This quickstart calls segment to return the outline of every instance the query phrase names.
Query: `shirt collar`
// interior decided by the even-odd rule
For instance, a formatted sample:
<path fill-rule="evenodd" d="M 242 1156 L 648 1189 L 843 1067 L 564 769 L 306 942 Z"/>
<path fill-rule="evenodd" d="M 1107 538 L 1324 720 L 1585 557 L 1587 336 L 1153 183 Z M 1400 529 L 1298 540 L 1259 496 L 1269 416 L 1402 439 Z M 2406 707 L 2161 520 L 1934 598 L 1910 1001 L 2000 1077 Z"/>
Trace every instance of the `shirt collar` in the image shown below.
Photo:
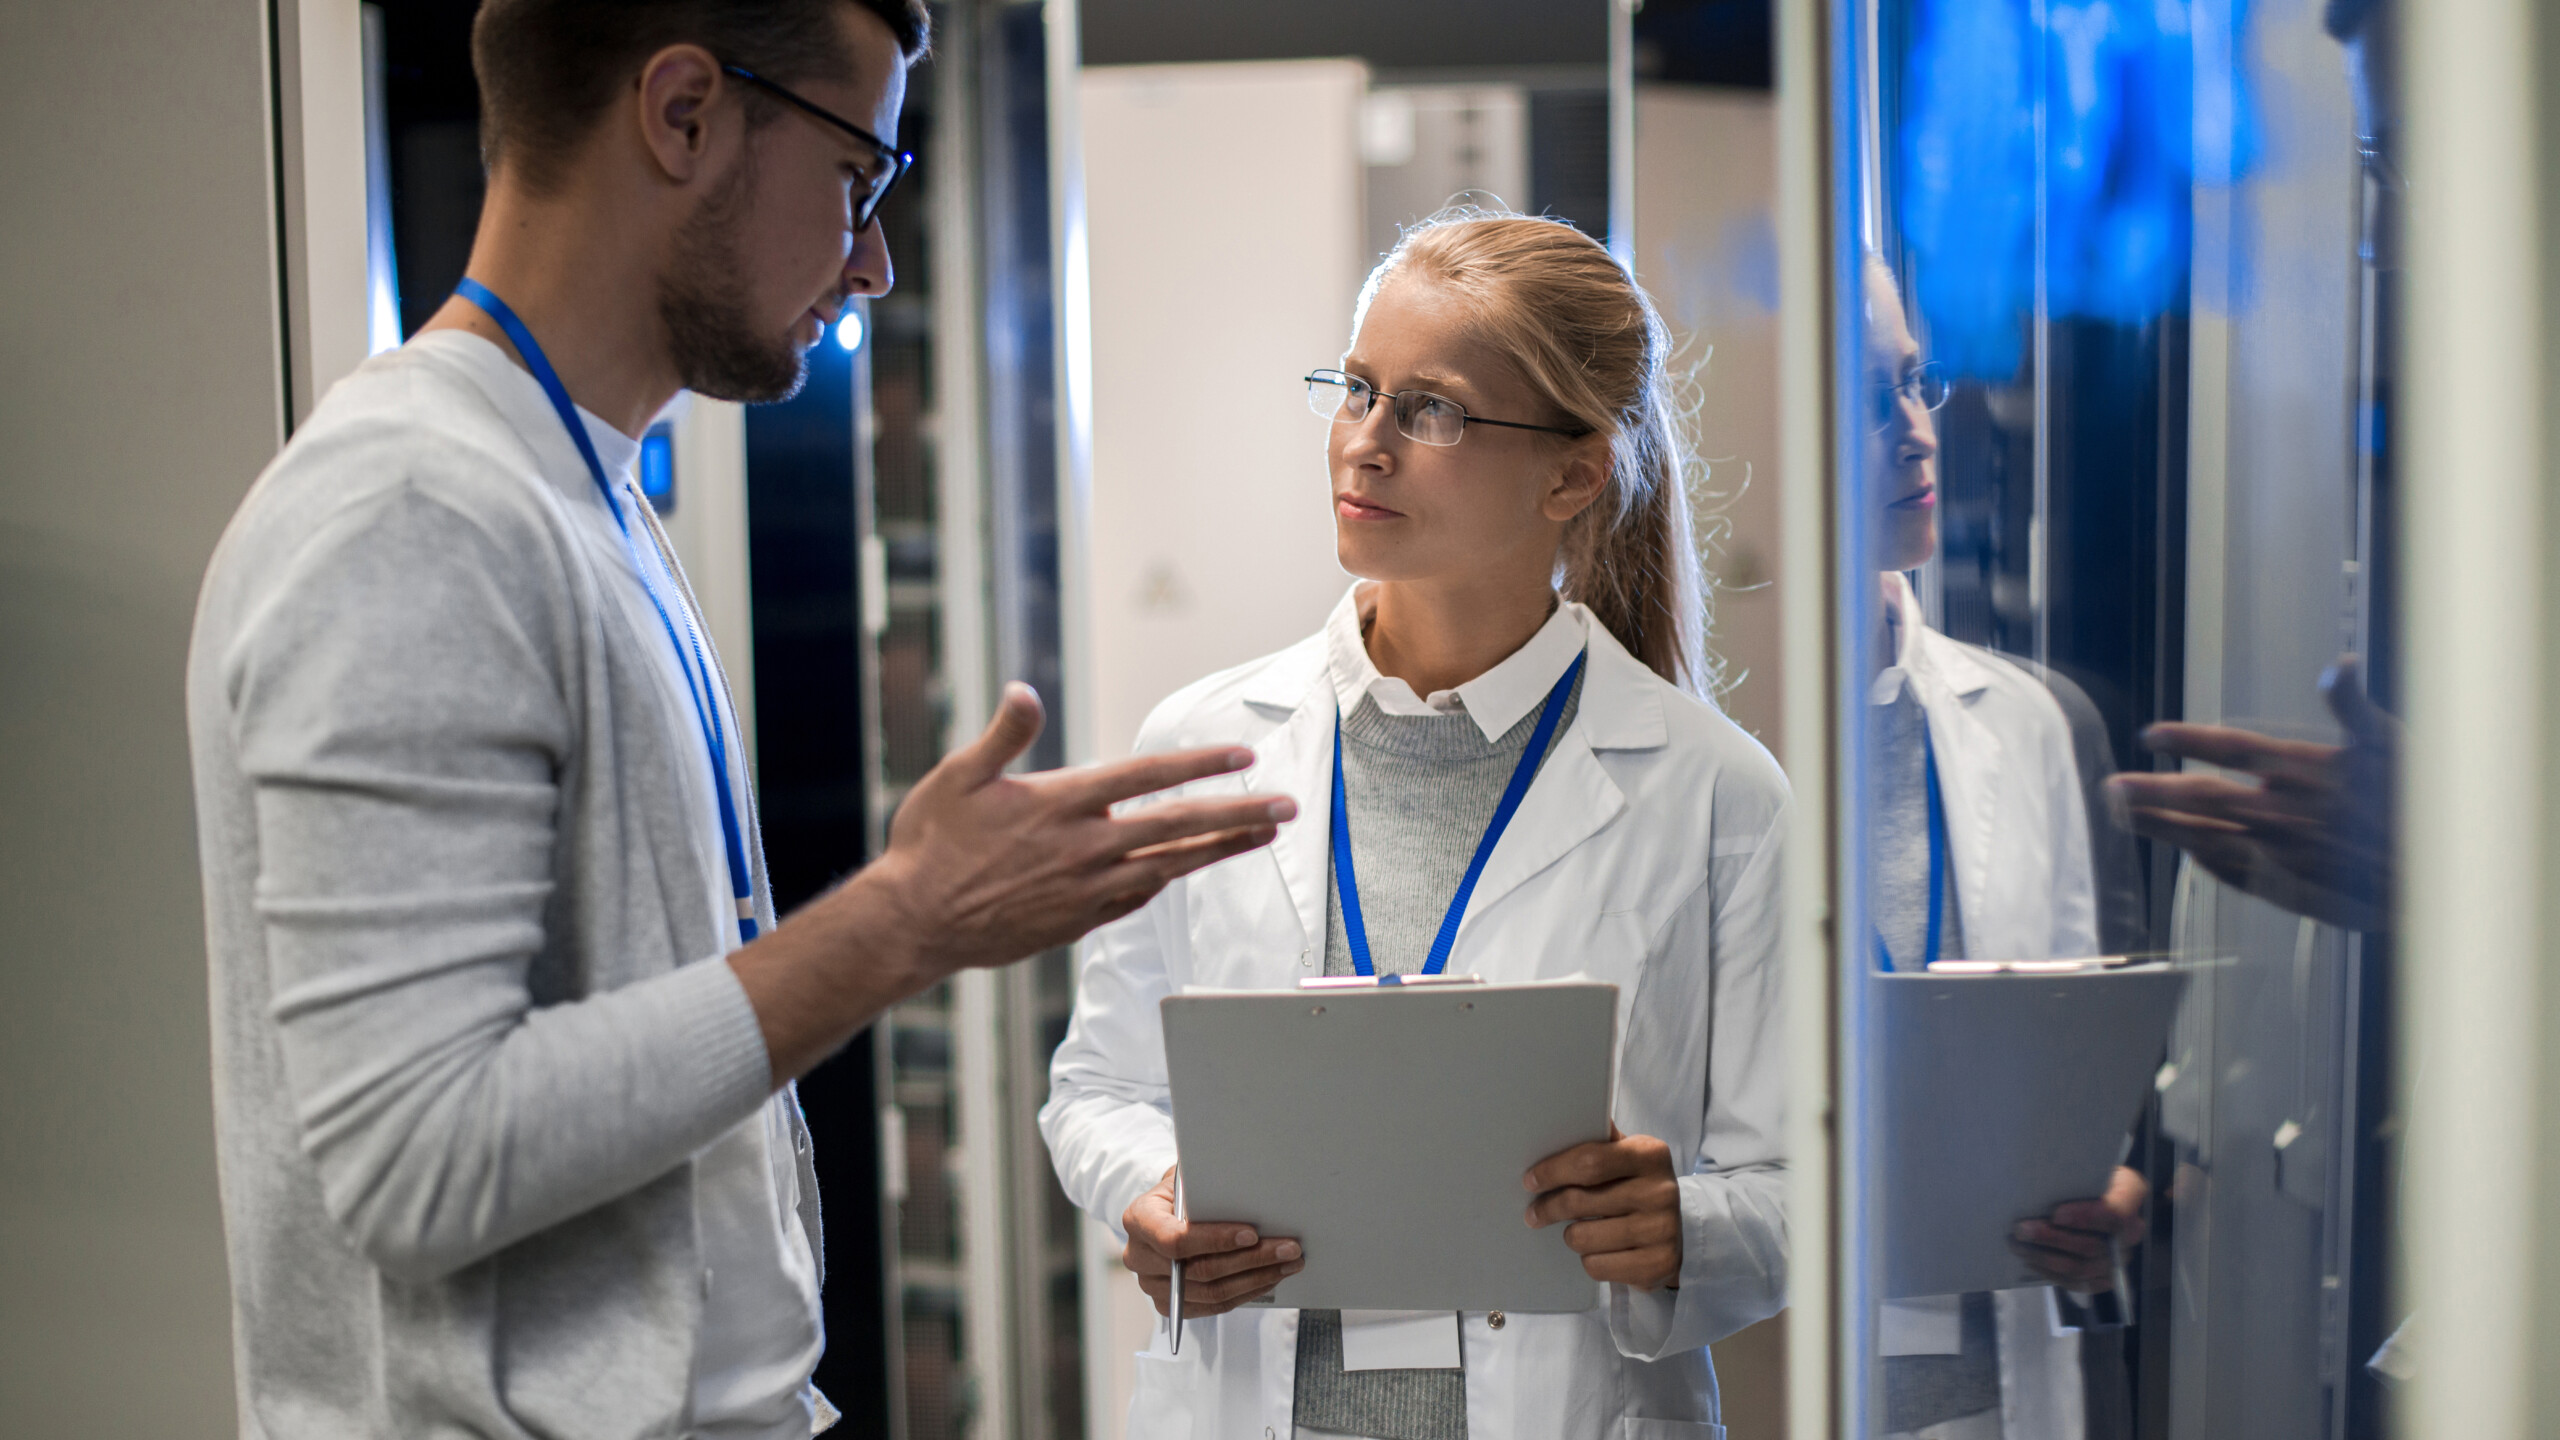
<path fill-rule="evenodd" d="M 1363 698 L 1374 698 L 1385 714 L 1407 716 L 1464 713 L 1474 720 L 1488 741 L 1496 741 L 1539 705 L 1587 643 L 1585 611 L 1580 605 L 1558 603 L 1545 623 L 1527 642 L 1491 669 L 1454 689 L 1419 697 L 1405 680 L 1382 675 L 1369 655 L 1363 634 L 1368 584 L 1354 584 L 1334 610 L 1327 624 L 1328 671 L 1341 713 L 1350 714 Z"/>
<path fill-rule="evenodd" d="M 443 353 L 467 368 L 500 405 L 509 422 L 528 435 L 549 435 L 568 446 L 575 460 L 575 441 L 566 434 L 540 382 L 493 342 L 465 330 L 445 329 L 420 335 L 406 343 Z M 609 479 L 622 482 L 633 474 L 642 443 L 580 406 L 576 409 Z M 577 459 L 579 492 L 592 490 L 592 481 L 584 475 L 583 460 Z"/>

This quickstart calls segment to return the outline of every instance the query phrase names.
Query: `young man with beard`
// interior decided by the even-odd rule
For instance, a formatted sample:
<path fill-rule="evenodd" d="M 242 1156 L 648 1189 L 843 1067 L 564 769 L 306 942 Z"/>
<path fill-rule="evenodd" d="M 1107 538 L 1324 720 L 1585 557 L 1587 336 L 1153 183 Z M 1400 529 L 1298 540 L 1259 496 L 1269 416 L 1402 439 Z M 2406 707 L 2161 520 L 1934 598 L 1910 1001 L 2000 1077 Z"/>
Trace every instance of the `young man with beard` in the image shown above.
<path fill-rule="evenodd" d="M 907 66 L 926 43 L 919 0 L 488 0 L 473 34 L 491 184 L 465 283 L 418 337 L 338 384 L 250 493 L 218 549 L 202 595 L 188 682 L 210 944 L 218 1141 L 232 1270 L 241 1429 L 254 1437 L 679 1435 L 804 1440 L 833 1417 L 809 1381 L 821 1349 L 817 1199 L 791 1082 L 891 1004 L 965 967 L 1011 962 L 1137 908 L 1173 877 L 1267 841 L 1291 807 L 1266 796 L 1184 801 L 1115 820 L 1115 801 L 1248 765 L 1249 750 L 1196 751 L 1067 774 L 1005 776 L 1041 724 L 1036 699 L 1014 686 L 992 725 L 915 788 L 876 863 L 776 926 L 732 699 L 680 569 L 631 477 L 639 436 L 680 387 L 747 402 L 784 398 L 847 298 L 886 292 L 892 269 L 872 213 L 904 167 L 894 143 Z"/>

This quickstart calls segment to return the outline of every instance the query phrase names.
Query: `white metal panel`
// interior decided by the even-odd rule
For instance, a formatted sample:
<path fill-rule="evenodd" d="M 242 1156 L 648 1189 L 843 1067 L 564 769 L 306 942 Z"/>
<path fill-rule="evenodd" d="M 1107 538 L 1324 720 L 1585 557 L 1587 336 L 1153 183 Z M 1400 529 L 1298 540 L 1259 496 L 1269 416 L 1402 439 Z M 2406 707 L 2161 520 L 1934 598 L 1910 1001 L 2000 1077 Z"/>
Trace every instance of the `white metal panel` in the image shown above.
<path fill-rule="evenodd" d="M 2559 1254 L 2549 1222 L 2555 1138 L 2550 1103 L 2555 1031 L 2552 900 L 2555 734 L 2550 703 L 2553 548 L 2548 204 L 2555 125 L 2547 74 L 2550 10 L 2535 0 L 2482 0 L 2466 5 L 2404 5 L 2410 187 L 2407 365 L 2407 772 L 2404 782 L 2406 1048 L 2400 1073 L 2409 1126 L 2406 1292 L 2422 1322 L 2411 1433 L 2435 1440 L 2516 1440 L 2553 1433 L 2549 1281 Z"/>
<path fill-rule="evenodd" d="M 1091 68 L 1082 77 L 1091 284 L 1093 412 L 1089 618 L 1095 756 L 1125 754 L 1146 712 L 1180 685 L 1294 642 L 1317 628 L 1347 582 L 1335 559 L 1322 422 L 1305 409 L 1299 378 L 1342 354 L 1361 278 L 1363 173 L 1358 128 L 1367 72 L 1355 61 Z"/>

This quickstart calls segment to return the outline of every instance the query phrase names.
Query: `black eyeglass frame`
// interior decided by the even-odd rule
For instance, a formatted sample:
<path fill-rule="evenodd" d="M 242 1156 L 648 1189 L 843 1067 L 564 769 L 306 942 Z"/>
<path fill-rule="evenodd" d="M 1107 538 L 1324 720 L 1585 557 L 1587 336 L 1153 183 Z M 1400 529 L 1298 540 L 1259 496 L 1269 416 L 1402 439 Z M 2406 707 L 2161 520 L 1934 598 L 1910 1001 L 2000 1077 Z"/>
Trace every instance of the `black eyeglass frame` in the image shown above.
<path fill-rule="evenodd" d="M 1469 413 L 1462 404 L 1437 393 L 1417 389 L 1389 393 L 1343 370 L 1319 369 L 1303 377 L 1304 385 L 1329 384 L 1340 386 L 1344 393 L 1331 418 L 1335 423 L 1362 423 L 1367 416 L 1344 418 L 1340 413 L 1356 391 L 1387 400 L 1398 432 L 1417 443 L 1438 444 L 1413 434 L 1406 426 L 1409 410 L 1418 409 L 1422 401 L 1434 401 L 1452 408 L 1460 419 L 1460 440 L 1469 424 L 1481 424 L 1578 438 L 1592 433 L 1591 426 L 1560 427 L 1490 419 Z M 1458 440 L 1444 442 L 1453 446 Z"/>
<path fill-rule="evenodd" d="M 869 229 L 880 206 L 915 162 L 912 152 L 900 152 L 873 133 L 782 86 L 740 66 L 723 63 L 723 72 L 764 90 L 818 120 L 871 147 L 890 166 L 889 173 L 857 208 L 852 229 L 857 234 Z"/>

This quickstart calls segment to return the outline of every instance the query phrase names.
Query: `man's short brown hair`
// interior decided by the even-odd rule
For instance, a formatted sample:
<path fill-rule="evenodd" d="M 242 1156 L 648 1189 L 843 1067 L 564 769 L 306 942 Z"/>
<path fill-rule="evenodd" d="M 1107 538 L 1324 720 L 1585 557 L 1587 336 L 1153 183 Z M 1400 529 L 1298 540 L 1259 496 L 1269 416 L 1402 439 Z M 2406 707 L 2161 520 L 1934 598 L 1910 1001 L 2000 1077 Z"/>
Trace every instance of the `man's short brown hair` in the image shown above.
<path fill-rule="evenodd" d="M 850 66 L 839 25 L 844 6 L 852 5 L 883 20 L 908 63 L 922 56 L 929 42 L 929 20 L 924 0 L 487 0 L 478 13 L 472 33 L 473 64 L 481 95 L 481 146 L 484 163 L 494 172 L 502 159 L 521 181 L 538 192 L 556 187 L 566 161 L 645 59 L 672 44 L 699 44 L 725 64 L 737 65 L 781 84 Z M 751 125 L 778 114 L 778 103 L 751 89 L 747 97 Z"/>

